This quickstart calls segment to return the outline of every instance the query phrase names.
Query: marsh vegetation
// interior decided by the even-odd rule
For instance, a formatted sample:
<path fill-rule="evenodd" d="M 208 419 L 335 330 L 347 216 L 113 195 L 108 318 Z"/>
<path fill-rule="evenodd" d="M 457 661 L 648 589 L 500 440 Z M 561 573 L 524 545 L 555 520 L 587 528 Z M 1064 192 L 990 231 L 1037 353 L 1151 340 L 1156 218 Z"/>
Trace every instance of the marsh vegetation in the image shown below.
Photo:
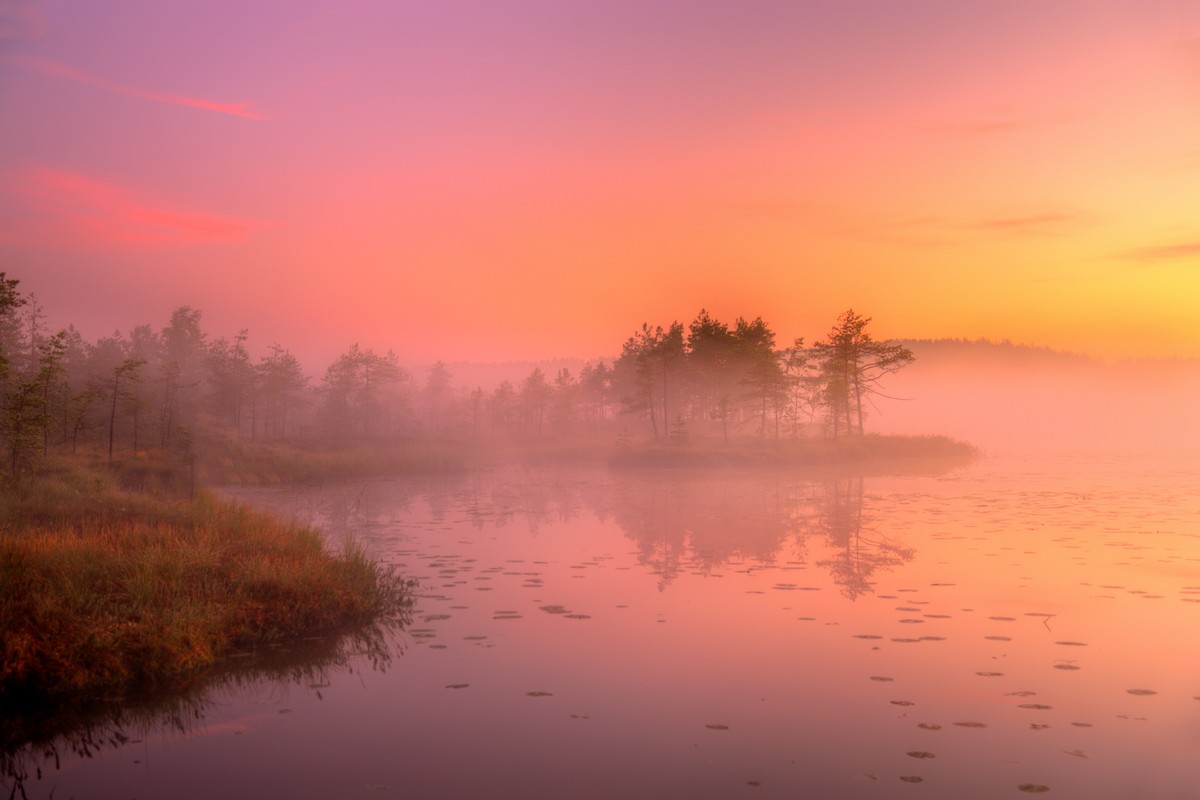
<path fill-rule="evenodd" d="M 45 464 L 38 475 L 0 485 L 0 639 L 4 653 L 0 668 L 0 706 L 7 711 L 65 705 L 106 696 L 137 696 L 190 687 L 231 657 L 304 637 L 354 629 L 403 616 L 411 600 L 404 578 L 370 559 L 352 541 L 333 551 L 316 530 L 276 519 L 204 491 L 192 498 L 123 490 L 110 470 L 67 462 Z"/>

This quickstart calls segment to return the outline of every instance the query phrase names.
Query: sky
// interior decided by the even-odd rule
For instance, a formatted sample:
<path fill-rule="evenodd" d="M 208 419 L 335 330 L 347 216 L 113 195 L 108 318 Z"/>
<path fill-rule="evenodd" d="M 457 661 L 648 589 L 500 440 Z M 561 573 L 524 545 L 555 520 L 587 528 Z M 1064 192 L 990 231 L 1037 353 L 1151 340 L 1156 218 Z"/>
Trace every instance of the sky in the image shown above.
<path fill-rule="evenodd" d="M 396 352 L 406 361 L 504 360 L 612 356 L 641 323 L 689 322 L 702 307 L 724 321 L 763 316 L 786 345 L 795 337 L 819 338 L 846 308 L 871 316 L 877 338 L 990 338 L 1070 350 L 1106 359 L 1200 355 L 1200 0 L 749 0 L 457 1 L 0 0 L 0 268 L 42 303 L 53 326 L 73 323 L 90 339 L 146 322 L 161 327 L 179 305 L 199 308 L 209 333 L 229 336 L 246 327 L 253 345 L 283 344 L 307 362 L 326 363 L 353 343 Z"/>

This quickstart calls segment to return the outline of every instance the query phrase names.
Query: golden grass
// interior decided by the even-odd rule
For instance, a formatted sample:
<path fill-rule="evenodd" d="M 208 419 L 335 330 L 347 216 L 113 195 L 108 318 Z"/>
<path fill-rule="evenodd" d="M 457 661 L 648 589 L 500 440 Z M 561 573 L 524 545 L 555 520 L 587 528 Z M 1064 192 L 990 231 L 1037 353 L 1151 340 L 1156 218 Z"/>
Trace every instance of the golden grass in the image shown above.
<path fill-rule="evenodd" d="M 414 473 L 444 472 L 463 469 L 467 449 L 460 445 L 434 442 L 339 443 L 318 441 L 304 443 L 256 442 L 213 436 L 206 441 L 196 464 L 196 481 L 208 485 L 272 485 L 328 479 Z"/>
<path fill-rule="evenodd" d="M 157 689 L 194 680 L 231 652 L 400 614 L 408 601 L 406 583 L 350 545 L 338 554 L 329 552 L 318 532 L 272 518 L 202 492 L 192 501 L 158 499 L 122 491 L 102 472 L 70 466 L 33 480 L 2 488 L 0 518 L 0 704 L 36 698 Z"/>

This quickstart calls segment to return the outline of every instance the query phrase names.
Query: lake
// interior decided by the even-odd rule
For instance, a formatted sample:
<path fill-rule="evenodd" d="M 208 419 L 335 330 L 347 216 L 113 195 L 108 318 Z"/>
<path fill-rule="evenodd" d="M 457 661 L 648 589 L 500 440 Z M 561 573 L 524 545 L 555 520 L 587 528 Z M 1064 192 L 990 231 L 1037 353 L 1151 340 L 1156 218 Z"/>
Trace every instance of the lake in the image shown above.
<path fill-rule="evenodd" d="M 211 690 L 186 714 L 123 724 L 81 755 L 65 745 L 23 784 L 29 797 L 88 798 L 330 797 L 579 798 L 1012 798 L 1043 793 L 1062 798 L 1196 798 L 1200 790 L 1200 462 L 1003 457 L 942 473 L 890 476 L 770 472 L 633 472 L 559 466 L 480 469 L 464 475 L 367 480 L 321 486 L 231 490 L 232 496 L 323 527 L 334 545 L 348 535 L 419 583 L 411 626 L 396 634 L 390 663 L 357 656 L 319 671 L 246 679 Z"/>

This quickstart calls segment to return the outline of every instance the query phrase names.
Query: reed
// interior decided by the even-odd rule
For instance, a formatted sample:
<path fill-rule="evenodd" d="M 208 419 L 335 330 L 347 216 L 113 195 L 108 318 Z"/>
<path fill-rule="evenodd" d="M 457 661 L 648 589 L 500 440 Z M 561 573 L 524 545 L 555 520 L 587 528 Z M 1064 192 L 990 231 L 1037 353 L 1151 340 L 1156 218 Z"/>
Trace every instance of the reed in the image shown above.
<path fill-rule="evenodd" d="M 0 706 L 97 693 L 118 694 L 186 686 L 231 654 L 298 637 L 319 634 L 403 614 L 410 600 L 406 581 L 369 559 L 353 542 L 337 552 L 330 551 L 318 531 L 275 519 L 202 491 L 191 499 L 171 499 L 124 491 L 112 474 L 72 463 L 0 488 Z"/>

